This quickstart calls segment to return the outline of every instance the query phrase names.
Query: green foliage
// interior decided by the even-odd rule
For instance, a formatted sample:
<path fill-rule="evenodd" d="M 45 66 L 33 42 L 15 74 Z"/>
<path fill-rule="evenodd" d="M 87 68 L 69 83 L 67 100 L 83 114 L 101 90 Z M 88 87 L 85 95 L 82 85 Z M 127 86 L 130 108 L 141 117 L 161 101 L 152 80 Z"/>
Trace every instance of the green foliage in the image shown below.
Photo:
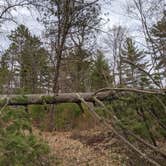
<path fill-rule="evenodd" d="M 6 104 L 7 100 L 6 98 L 2 99 L 0 101 L 0 106 L 4 106 Z"/>
<path fill-rule="evenodd" d="M 110 71 L 108 63 L 105 58 L 103 53 L 99 51 L 98 52 L 96 58 L 94 61 L 92 68 L 91 74 L 92 86 L 94 90 L 98 89 L 108 86 L 106 85 L 110 85 L 112 82 L 111 78 Z"/>
<path fill-rule="evenodd" d="M 69 70 L 66 70 L 66 66 L 64 67 L 64 71 L 65 75 L 68 79 L 68 82 L 66 82 L 68 88 L 70 85 L 70 90 L 77 92 L 83 92 L 90 88 L 90 68 L 92 63 L 91 58 L 92 58 L 92 54 L 86 50 L 82 48 L 77 48 L 73 50 L 70 53 L 69 57 L 66 58 L 67 64 Z M 64 84 L 65 84 L 64 80 L 63 83 Z M 63 70 L 62 68 L 61 70 Z"/>
<path fill-rule="evenodd" d="M 136 45 L 132 38 L 130 38 L 128 37 L 125 42 L 122 51 L 122 62 L 123 76 L 123 80 L 125 84 L 130 86 L 133 87 L 140 87 L 140 86 L 145 88 L 146 87 L 149 85 L 149 81 L 148 80 L 147 75 L 146 75 L 142 72 L 135 66 L 133 64 L 139 65 L 143 70 L 145 70 L 147 66 L 147 62 L 145 62 L 145 56 L 144 52 L 139 50 Z M 123 58 L 133 63 L 134 64 L 127 63 L 124 61 L 123 63 Z"/>
<path fill-rule="evenodd" d="M 11 101 L 14 102 L 19 102 L 21 104 L 26 104 L 28 99 L 28 97 L 23 95 L 20 95 L 20 96 L 12 98 Z"/>
<path fill-rule="evenodd" d="M 159 122 L 161 122 L 165 125 L 166 119 L 164 115 L 163 117 L 164 113 L 163 108 L 153 96 L 148 96 L 140 95 L 142 96 L 133 95 L 132 96 L 128 96 L 128 100 L 116 101 L 112 102 L 112 104 L 108 107 L 111 107 L 115 114 L 120 120 L 124 126 L 143 138 L 146 139 L 150 140 L 150 133 L 153 133 L 153 137 L 156 138 L 160 138 L 165 137 L 166 132 L 164 130 L 159 124 Z M 151 109 L 155 109 L 157 114 L 158 119 L 156 119 L 153 114 L 152 116 L 153 110 Z M 159 99 L 164 101 L 164 97 Z M 141 108 L 144 113 L 144 116 L 140 110 L 141 111 Z M 142 117 L 145 116 L 145 118 Z"/>
<path fill-rule="evenodd" d="M 1 56 L 0 65 L 0 93 L 5 93 L 4 89 L 5 85 L 7 85 L 9 82 L 9 80 L 12 76 L 12 74 L 9 70 L 9 64 L 7 62 L 9 57 L 5 55 L 3 55 Z"/>
<path fill-rule="evenodd" d="M 65 103 L 63 104 L 59 104 L 56 106 L 55 119 L 55 128 L 58 129 L 62 129 L 66 130 L 67 129 L 71 129 L 75 127 L 76 127 L 76 123 L 75 125 L 76 120 L 81 114 L 81 112 L 77 104 L 69 103 Z"/>
<path fill-rule="evenodd" d="M 126 98 L 120 97 L 121 100 L 117 100 L 113 101 L 110 103 L 105 103 L 110 113 L 102 111 L 104 109 L 100 107 L 96 107 L 96 112 L 101 116 L 108 119 L 109 119 L 110 117 L 112 122 L 113 120 L 111 117 L 114 115 L 118 118 L 120 122 L 116 121 L 116 127 L 120 129 L 121 127 L 122 126 L 132 131 L 137 135 L 144 139 L 150 141 L 151 143 L 153 138 L 153 140 L 164 139 L 166 136 L 166 132 L 164 127 L 166 123 L 165 113 L 166 113 L 164 109 L 165 109 L 164 105 L 166 100 L 165 101 L 165 96 L 161 97 L 158 97 L 159 100 L 156 99 L 156 96 L 152 95 L 135 95 L 131 94 L 127 96 L 124 97 Z M 133 141 L 134 141 L 134 137 L 128 137 Z M 141 108 L 143 112 L 143 114 L 142 115 Z M 109 115 L 111 114 L 112 116 Z"/>
<path fill-rule="evenodd" d="M 153 46 L 153 50 L 154 49 L 156 53 L 155 54 L 156 57 L 155 58 L 157 63 L 156 68 L 158 70 L 160 70 L 160 76 L 165 77 L 166 77 L 166 58 L 165 54 L 166 46 L 166 14 L 164 11 L 163 14 L 160 20 L 157 21 L 156 24 L 153 25 L 151 29 L 151 35 L 153 40 L 151 41 L 150 41 Z"/>
<path fill-rule="evenodd" d="M 0 112 L 0 165 L 11 166 L 9 165 L 16 166 L 26 166 L 49 165 L 49 163 L 47 160 L 49 149 L 48 145 L 41 140 L 36 138 L 34 134 L 32 133 L 31 120 L 29 117 L 28 113 L 25 112 L 23 107 L 18 109 L 10 108 L 8 107 Z"/>
<path fill-rule="evenodd" d="M 165 109 L 164 105 L 166 100 L 164 96 L 159 98 L 163 104 L 159 103 L 155 96 L 151 95 L 143 95 L 129 94 L 124 97 L 120 97 L 121 100 L 115 100 L 111 102 L 111 105 L 109 101 L 105 103 L 108 107 L 108 109 L 118 117 L 124 126 L 143 138 L 151 141 L 150 134 L 152 132 L 155 139 L 165 137 L 166 133 L 165 131 L 159 123 L 166 124 L 166 119 L 164 115 L 165 113 L 164 109 Z M 55 106 L 54 121 L 56 131 L 57 130 L 67 130 L 75 128 L 79 128 L 80 124 L 83 126 L 89 125 L 91 127 L 95 126 L 89 123 L 90 121 L 95 122 L 91 117 L 86 111 L 83 114 L 77 104 L 69 103 L 65 103 L 63 104 L 59 104 Z M 44 130 L 48 128 L 49 123 L 48 118 L 49 120 L 49 112 L 50 108 L 49 105 L 39 106 L 40 105 L 29 106 L 29 108 L 32 118 L 35 125 Z M 95 107 L 96 112 L 101 116 L 108 119 L 112 116 L 105 111 L 97 105 Z M 147 121 L 144 120 L 140 110 L 142 107 Z M 155 118 L 152 114 L 154 110 L 158 119 Z M 149 127 L 147 129 L 147 123 Z M 87 109 L 85 106 L 85 110 Z"/>
<path fill-rule="evenodd" d="M 38 105 L 32 105 L 28 107 L 29 112 L 32 119 L 33 125 L 34 125 L 40 129 L 43 130 L 47 128 L 47 122 L 46 124 L 48 111 L 48 106 Z"/>
<path fill-rule="evenodd" d="M 55 111 L 54 116 L 55 116 L 54 120 L 55 128 L 58 130 L 65 130 L 77 127 L 76 121 L 81 115 L 82 114 L 80 109 L 77 104 L 71 103 L 62 103 L 64 104 L 59 104 L 55 106 Z M 49 115 L 51 107 L 48 105 L 43 105 L 45 106 L 39 105 L 32 105 L 34 106 L 29 106 L 29 110 L 34 124 L 42 130 L 47 130 L 49 126 L 50 121 L 47 119 L 49 119 Z"/>
<path fill-rule="evenodd" d="M 10 81 L 16 78 L 18 79 L 19 78 L 20 83 L 15 85 L 16 92 L 29 93 L 37 93 L 41 92 L 43 88 L 42 87 L 48 84 L 49 84 L 49 72 L 50 68 L 48 66 L 49 61 L 48 60 L 48 52 L 43 48 L 42 43 L 39 38 L 34 35 L 33 35 L 29 32 L 28 28 L 23 25 L 19 25 L 8 37 L 10 39 L 11 43 L 9 47 L 3 56 L 4 57 L 2 60 L 3 65 L 2 67 L 3 71 L 2 75 L 3 75 L 8 72 L 10 72 L 11 68 L 13 68 L 11 72 L 13 76 L 10 76 Z M 5 67 L 5 62 L 7 65 L 7 67 Z M 8 59 L 5 61 L 3 60 Z M 12 67 L 10 66 L 13 65 Z M 4 84 L 6 83 L 5 81 Z"/>
<path fill-rule="evenodd" d="M 87 129 L 95 126 L 94 119 L 85 111 L 83 114 L 82 112 L 77 104 L 73 103 L 62 103 L 64 104 L 59 104 L 55 106 L 54 115 L 54 128 L 59 131 L 64 131 L 74 129 L 78 129 L 82 130 L 83 129 Z M 50 109 L 53 109 L 48 105 L 43 106 L 41 105 L 34 105 L 28 107 L 29 112 L 32 118 L 32 121 L 34 125 L 43 131 L 43 130 L 47 130 L 49 129 L 50 121 L 49 122 L 50 116 Z M 100 108 L 96 108 L 97 112 L 100 114 L 105 116 L 105 113 Z"/>

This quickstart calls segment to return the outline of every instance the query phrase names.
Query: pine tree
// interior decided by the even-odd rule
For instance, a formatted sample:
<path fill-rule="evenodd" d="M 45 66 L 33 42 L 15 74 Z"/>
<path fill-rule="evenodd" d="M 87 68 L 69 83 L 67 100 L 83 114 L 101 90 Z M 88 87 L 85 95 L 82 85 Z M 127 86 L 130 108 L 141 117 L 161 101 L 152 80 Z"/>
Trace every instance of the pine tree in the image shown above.
<path fill-rule="evenodd" d="M 165 12 L 162 18 L 154 25 L 153 26 L 151 29 L 152 41 L 153 47 L 155 51 L 156 55 L 157 56 L 155 60 L 157 61 L 156 69 L 159 69 L 161 73 L 162 76 L 165 77 L 166 77 L 166 12 Z"/>
<path fill-rule="evenodd" d="M 145 74 L 142 72 L 135 66 L 131 64 L 126 62 L 125 59 L 132 63 L 136 65 L 138 65 L 143 69 L 145 69 L 147 67 L 147 63 L 146 63 L 144 58 L 145 58 L 144 52 L 139 50 L 131 38 L 127 38 L 124 44 L 122 51 L 122 59 L 124 59 L 124 62 L 122 64 L 122 71 L 124 78 L 123 76 L 123 81 L 125 85 L 133 87 L 137 87 L 140 86 L 142 87 L 149 84 L 148 80 Z"/>
<path fill-rule="evenodd" d="M 98 89 L 106 87 L 106 86 L 110 86 L 113 80 L 112 79 L 110 73 L 110 71 L 108 63 L 105 58 L 103 53 L 102 52 L 98 50 L 96 57 L 92 66 L 92 71 L 91 75 L 92 85 L 93 89 Z"/>
<path fill-rule="evenodd" d="M 10 85 L 10 81 L 11 73 L 9 69 L 8 59 L 7 56 L 2 55 L 1 57 L 0 64 L 0 91 L 1 95 L 3 93 L 8 93 L 7 89 L 8 90 Z"/>
<path fill-rule="evenodd" d="M 43 68 L 47 68 L 48 62 L 47 51 L 42 47 L 42 43 L 40 41 L 38 37 L 34 36 L 31 35 L 28 29 L 24 25 L 20 25 L 16 30 L 12 31 L 11 36 L 10 34 L 9 38 L 11 42 L 9 49 L 5 53 L 9 55 L 9 57 L 14 59 L 13 65 L 14 64 L 15 73 L 19 79 L 20 88 L 26 93 L 39 93 L 43 87 L 41 87 L 44 86 L 43 80 L 45 82 L 44 76 L 43 73 L 47 71 L 43 71 Z"/>
<path fill-rule="evenodd" d="M 63 61 L 62 66 L 61 64 L 60 78 L 60 82 L 61 88 L 60 86 L 61 91 L 70 92 L 81 92 L 90 91 L 91 89 L 90 77 L 90 73 L 89 71 L 92 63 L 91 60 L 91 54 L 86 50 L 79 48 L 74 49 L 76 50 L 71 51 Z M 66 80 L 67 78 L 67 81 L 63 81 Z"/>

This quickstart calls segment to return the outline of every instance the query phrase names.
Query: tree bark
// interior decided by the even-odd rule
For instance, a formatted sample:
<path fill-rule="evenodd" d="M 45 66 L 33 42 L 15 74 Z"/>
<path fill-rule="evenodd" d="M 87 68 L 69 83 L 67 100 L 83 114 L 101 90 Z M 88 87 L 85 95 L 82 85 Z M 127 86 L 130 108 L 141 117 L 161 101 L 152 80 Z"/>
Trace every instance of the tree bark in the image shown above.
<path fill-rule="evenodd" d="M 42 103 L 48 104 L 65 103 L 79 103 L 80 101 L 81 100 L 77 97 L 77 93 L 61 93 L 56 96 L 57 95 L 52 94 L 46 95 L 48 94 L 38 94 L 20 95 L 0 95 L 0 106 L 2 106 L 7 103 L 7 105 L 23 105 L 40 104 L 44 104 Z M 114 93 L 106 92 L 102 92 L 96 95 L 98 99 L 103 100 L 109 100 L 116 99 L 116 95 Z M 94 98 L 93 98 L 94 93 L 90 92 L 86 93 L 79 93 L 82 98 L 86 101 L 89 102 L 94 102 Z"/>
<path fill-rule="evenodd" d="M 134 93 L 152 95 L 159 95 L 164 96 L 166 95 L 165 90 L 165 89 L 159 91 L 157 90 L 144 90 L 128 88 L 104 88 L 94 92 L 78 93 L 59 93 L 58 95 L 52 94 L 38 94 L 18 95 L 0 95 L 0 106 L 2 106 L 6 104 L 9 105 L 22 105 L 41 104 L 45 103 L 46 104 L 66 103 L 79 103 L 80 101 L 79 97 L 78 99 L 78 94 L 87 102 L 95 102 L 94 97 L 96 97 L 100 100 L 102 101 L 105 100 L 110 100 L 119 99 L 119 93 L 121 97 L 122 96 L 125 96 L 130 93 Z M 117 95 L 118 93 L 118 97 Z"/>

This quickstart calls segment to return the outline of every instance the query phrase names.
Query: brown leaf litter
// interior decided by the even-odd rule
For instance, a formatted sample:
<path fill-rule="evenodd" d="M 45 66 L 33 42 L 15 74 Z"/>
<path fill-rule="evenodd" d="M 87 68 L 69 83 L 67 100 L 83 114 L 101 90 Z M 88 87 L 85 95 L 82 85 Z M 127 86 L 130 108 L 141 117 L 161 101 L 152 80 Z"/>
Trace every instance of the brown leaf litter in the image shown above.
<path fill-rule="evenodd" d="M 122 154 L 122 153 L 121 149 L 117 149 L 117 145 L 118 140 L 108 133 L 104 133 L 99 130 L 93 129 L 89 130 L 80 131 L 62 132 L 44 132 L 40 133 L 43 139 L 47 141 L 51 148 L 51 150 L 54 156 L 58 159 L 58 163 L 55 165 L 66 166 L 120 166 L 124 165 L 124 158 L 125 158 Z M 36 131 L 39 133 L 38 129 Z"/>

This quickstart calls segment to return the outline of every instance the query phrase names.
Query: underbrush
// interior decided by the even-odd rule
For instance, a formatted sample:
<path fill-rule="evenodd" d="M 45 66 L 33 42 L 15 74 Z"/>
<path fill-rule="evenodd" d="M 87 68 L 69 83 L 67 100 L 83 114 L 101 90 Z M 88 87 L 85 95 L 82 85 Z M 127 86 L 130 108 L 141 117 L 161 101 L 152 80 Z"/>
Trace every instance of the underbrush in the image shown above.
<path fill-rule="evenodd" d="M 166 132 L 165 128 L 166 120 L 165 116 L 164 107 L 165 98 L 160 98 L 160 104 L 156 99 L 151 96 L 147 97 L 141 96 L 140 97 L 136 96 L 132 96 L 128 95 L 125 99 L 112 101 L 113 102 L 106 102 L 105 104 L 112 115 L 116 116 L 124 127 L 132 131 L 137 135 L 150 142 L 155 145 L 158 140 L 163 140 L 166 136 Z M 83 112 L 77 104 L 69 103 L 65 103 L 63 104 L 59 104 L 55 106 L 54 115 L 54 120 L 55 130 L 60 131 L 66 131 L 76 129 L 82 130 L 92 128 L 99 124 L 90 116 L 86 110 L 87 108 L 83 106 L 86 112 Z M 39 106 L 41 105 L 32 105 L 34 106 L 29 106 L 29 110 L 33 121 L 33 124 L 42 130 L 47 130 L 50 122 L 50 117 L 49 113 L 51 108 L 49 105 Z M 112 121 L 111 115 L 98 105 L 96 103 L 94 107 L 97 113 L 101 116 L 108 119 L 108 120 Z M 121 130 L 119 125 L 120 124 L 116 123 L 117 128 Z M 132 141 L 132 138 L 128 138 Z"/>
<path fill-rule="evenodd" d="M 8 107 L 0 112 L 0 165 L 10 166 L 11 164 L 15 166 L 20 166 L 24 165 L 26 166 L 51 165 L 53 162 L 53 158 L 50 157 L 50 151 L 48 145 L 33 134 L 32 129 L 32 125 L 43 131 L 47 131 L 50 123 L 50 110 L 54 107 L 54 126 L 56 131 L 67 131 L 75 129 L 82 130 L 93 128 L 99 124 L 92 118 L 86 110 L 87 108 L 83 105 L 85 111 L 83 112 L 77 104 L 69 103 L 59 104 L 52 108 L 50 105 L 34 105 L 28 106 L 28 112 L 25 111 L 25 107 Z M 106 112 L 103 108 L 96 104 L 94 105 L 95 110 L 100 116 L 105 118 L 110 121 L 113 120 L 110 115 L 111 114 L 116 116 L 124 127 L 130 130 L 145 140 L 149 141 L 152 144 L 158 144 L 159 141 L 163 141 L 166 136 L 166 132 L 164 128 L 166 123 L 165 113 L 164 111 L 165 99 L 160 99 L 163 104 L 159 103 L 154 99 L 148 100 L 143 98 L 144 100 L 141 98 L 135 101 L 133 96 L 124 100 L 114 101 L 105 104 L 108 109 L 110 113 Z M 118 123 L 115 123 L 116 129 L 120 131 L 126 137 L 125 133 Z M 128 140 L 134 143 L 135 141 L 132 137 L 128 136 L 127 137 Z"/>
<path fill-rule="evenodd" d="M 47 166 L 51 165 L 51 159 L 49 147 L 46 142 L 36 137 L 33 133 L 32 128 L 31 119 L 28 113 L 26 112 L 25 111 L 23 107 L 15 108 L 8 107 L 4 109 L 1 109 L 0 116 L 0 165 L 3 166 Z"/>
<path fill-rule="evenodd" d="M 71 103 L 62 103 L 64 104 L 59 104 L 55 106 L 54 115 L 54 127 L 56 131 L 68 131 L 74 129 L 78 129 L 82 130 L 91 128 L 95 126 L 96 124 L 96 123 L 92 117 L 88 114 L 85 112 L 83 113 L 79 106 L 77 104 Z M 37 127 L 42 130 L 48 130 L 50 121 L 50 111 L 52 108 L 51 106 L 47 105 L 44 106 L 40 105 L 33 105 L 28 108 L 32 118 L 33 124 Z"/>
<path fill-rule="evenodd" d="M 132 131 L 144 139 L 149 140 L 154 146 L 156 141 L 157 143 L 157 140 L 163 140 L 166 136 L 166 115 L 164 108 L 165 109 L 161 104 L 162 103 L 157 102 L 156 99 L 151 97 L 149 101 L 149 98 L 144 98 L 144 96 L 139 96 L 141 97 L 134 101 L 133 97 L 128 100 L 120 101 L 114 101 L 110 104 L 108 106 L 114 115 L 116 115 L 121 123 L 122 124 L 128 129 Z M 160 100 L 164 105 L 165 99 L 165 98 L 160 98 Z"/>

